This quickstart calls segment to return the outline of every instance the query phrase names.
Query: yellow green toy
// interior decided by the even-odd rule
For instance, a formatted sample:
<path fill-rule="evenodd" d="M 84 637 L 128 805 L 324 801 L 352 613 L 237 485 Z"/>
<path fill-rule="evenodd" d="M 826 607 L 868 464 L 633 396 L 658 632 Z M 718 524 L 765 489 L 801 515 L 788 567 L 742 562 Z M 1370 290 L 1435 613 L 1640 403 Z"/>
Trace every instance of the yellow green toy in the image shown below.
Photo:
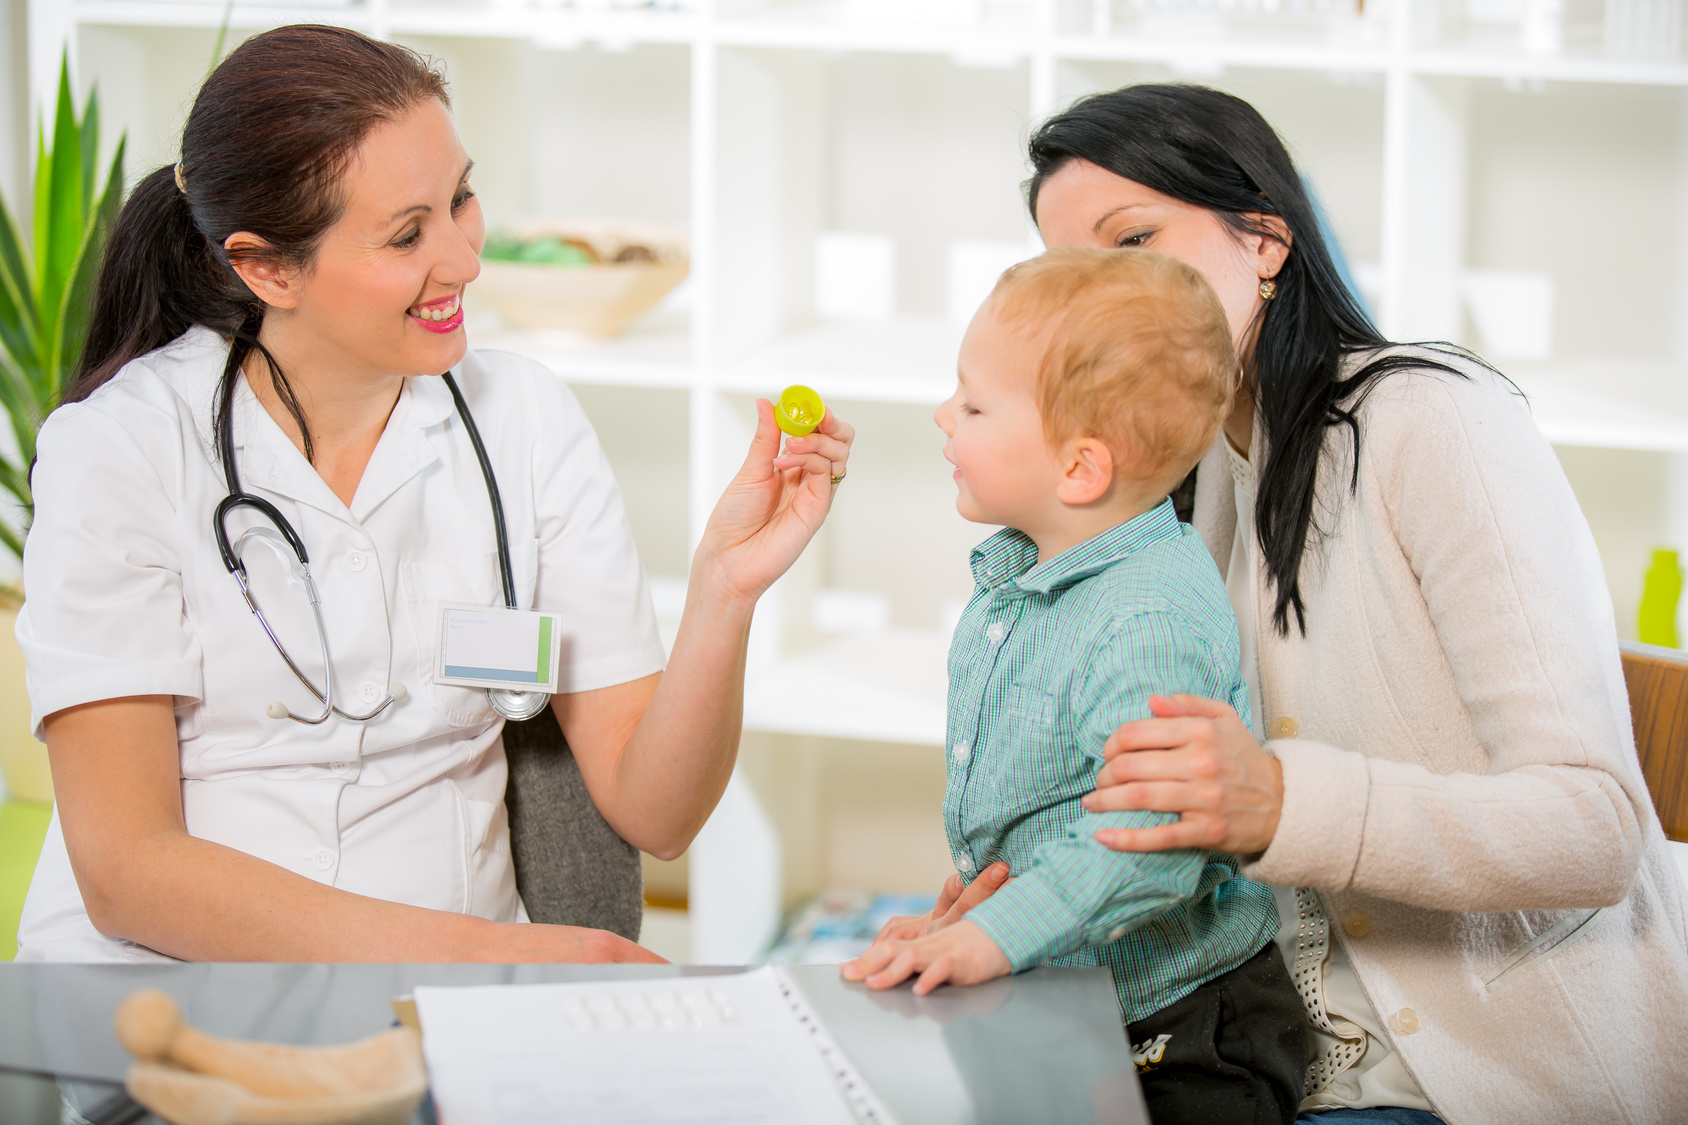
<path fill-rule="evenodd" d="M 811 388 L 801 385 L 792 385 L 783 390 L 775 406 L 776 421 L 780 429 L 789 435 L 799 437 L 809 434 L 817 428 L 825 415 L 825 406 L 820 396 Z"/>
<path fill-rule="evenodd" d="M 1658 549 L 1653 551 L 1650 566 L 1644 576 L 1643 590 L 1639 606 L 1637 639 L 1644 643 L 1674 648 L 1679 644 L 1676 624 L 1678 604 L 1683 585 L 1683 573 L 1676 550 Z"/>

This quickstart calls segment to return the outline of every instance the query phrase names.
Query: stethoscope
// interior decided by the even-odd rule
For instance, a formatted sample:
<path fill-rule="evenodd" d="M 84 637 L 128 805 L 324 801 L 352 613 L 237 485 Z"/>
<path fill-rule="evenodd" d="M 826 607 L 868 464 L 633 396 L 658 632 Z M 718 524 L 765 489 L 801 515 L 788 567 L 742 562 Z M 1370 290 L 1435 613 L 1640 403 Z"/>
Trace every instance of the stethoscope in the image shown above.
<path fill-rule="evenodd" d="M 296 715 L 280 700 L 269 704 L 266 712 L 274 719 L 287 718 L 309 726 L 324 723 L 332 714 L 358 724 L 375 719 L 408 693 L 403 683 L 392 682 L 385 696 L 370 712 L 351 714 L 334 704 L 335 680 L 319 596 L 311 575 L 307 552 L 294 527 L 270 501 L 241 491 L 232 438 L 232 410 L 237 349 L 232 349 L 225 377 L 218 435 L 227 493 L 214 512 L 214 535 L 224 565 L 238 582 L 245 602 L 288 667 L 324 708 L 315 718 Z M 249 540 L 264 542 L 286 562 L 294 579 L 301 582 L 309 599 L 318 634 L 325 677 L 325 688 L 319 689 L 292 658 L 268 622 L 249 587 L 242 551 Z M 474 419 L 451 373 L 442 374 L 477 457 L 491 504 L 504 602 L 507 608 L 517 608 L 504 511 L 495 475 Z M 550 700 L 546 692 L 487 689 L 492 709 L 508 720 L 524 720 L 537 714 Z M 241 507 L 255 510 L 274 526 L 248 528 L 231 544 L 225 525 L 226 515 Z"/>

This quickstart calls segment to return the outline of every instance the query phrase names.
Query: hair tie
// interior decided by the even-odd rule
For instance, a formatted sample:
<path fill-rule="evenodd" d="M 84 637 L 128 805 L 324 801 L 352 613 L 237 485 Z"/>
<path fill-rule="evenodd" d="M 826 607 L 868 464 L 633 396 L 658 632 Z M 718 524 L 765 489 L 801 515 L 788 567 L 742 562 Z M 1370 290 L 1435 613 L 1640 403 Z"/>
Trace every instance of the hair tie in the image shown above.
<path fill-rule="evenodd" d="M 186 196 L 187 190 L 183 169 L 181 163 L 177 162 L 174 166 L 174 180 L 179 192 Z"/>

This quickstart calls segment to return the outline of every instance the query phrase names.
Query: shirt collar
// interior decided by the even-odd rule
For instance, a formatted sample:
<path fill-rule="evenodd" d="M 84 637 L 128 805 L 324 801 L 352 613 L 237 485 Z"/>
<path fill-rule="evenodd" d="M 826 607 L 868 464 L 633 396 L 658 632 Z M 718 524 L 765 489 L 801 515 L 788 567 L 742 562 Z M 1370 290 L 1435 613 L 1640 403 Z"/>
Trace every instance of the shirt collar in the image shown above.
<path fill-rule="evenodd" d="M 353 515 L 360 520 L 398 487 L 438 458 L 424 432 L 445 422 L 455 411 L 454 400 L 441 377 L 408 377 L 392 416 L 360 484 Z M 346 509 L 266 412 L 243 378 L 236 386 L 232 406 L 232 435 L 243 485 L 262 487 L 339 516 Z M 207 327 L 194 326 L 165 349 L 173 363 L 164 365 L 193 409 L 194 423 L 208 459 L 217 462 L 211 419 L 215 409 L 216 389 L 228 357 L 229 343 Z"/>
<path fill-rule="evenodd" d="M 1036 544 L 1022 532 L 1006 527 L 973 549 L 970 561 L 975 581 L 981 588 L 994 590 L 1006 586 L 1001 594 L 1045 594 L 1091 577 L 1124 558 L 1155 543 L 1175 538 L 1182 533 L 1170 498 L 1154 508 L 1066 550 L 1054 558 L 1038 565 Z"/>

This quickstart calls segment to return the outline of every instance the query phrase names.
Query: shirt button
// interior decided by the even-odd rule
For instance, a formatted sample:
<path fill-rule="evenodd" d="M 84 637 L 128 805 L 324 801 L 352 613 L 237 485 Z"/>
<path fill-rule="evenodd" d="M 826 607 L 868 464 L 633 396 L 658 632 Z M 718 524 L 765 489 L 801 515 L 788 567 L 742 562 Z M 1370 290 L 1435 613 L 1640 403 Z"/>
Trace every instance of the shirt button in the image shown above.
<path fill-rule="evenodd" d="M 330 763 L 330 770 L 338 775 L 346 776 L 352 773 L 356 769 L 352 762 L 341 761 L 337 761 Z"/>
<path fill-rule="evenodd" d="M 1343 921 L 1343 928 L 1349 936 L 1356 938 L 1364 938 L 1369 934 L 1371 927 L 1371 921 L 1368 915 L 1359 911 L 1352 911 L 1347 914 Z"/>
<path fill-rule="evenodd" d="M 380 696 L 380 690 L 377 684 L 370 682 L 365 682 L 359 689 L 360 697 L 364 703 L 371 704 L 376 703 Z"/>
<path fill-rule="evenodd" d="M 1000 622 L 992 622 L 985 631 L 990 642 L 994 644 L 1000 642 L 1004 636 L 1005 630 L 1004 625 Z"/>
<path fill-rule="evenodd" d="M 974 866 L 973 862 L 969 856 L 965 854 L 957 854 L 954 859 L 956 868 L 960 873 L 965 874 L 971 872 Z"/>
<path fill-rule="evenodd" d="M 954 746 L 952 751 L 954 759 L 959 763 L 966 761 L 970 754 L 971 747 L 967 741 L 958 741 Z"/>
<path fill-rule="evenodd" d="M 367 562 L 366 556 L 362 552 L 353 551 L 346 558 L 346 564 L 348 568 L 355 572 L 360 571 L 364 568 Z"/>
<path fill-rule="evenodd" d="M 1409 1008 L 1402 1008 L 1391 1016 L 1389 1020 L 1390 1028 L 1401 1035 L 1410 1035 L 1416 1033 L 1420 1028 L 1419 1018 L 1414 1010 Z"/>
<path fill-rule="evenodd" d="M 1112 942 L 1120 940 L 1128 931 L 1127 927 L 1122 925 L 1110 930 L 1107 936 L 1108 940 Z"/>
<path fill-rule="evenodd" d="M 320 849 L 311 856 L 311 863 L 317 870 L 326 872 L 333 867 L 335 860 L 334 854 L 329 849 Z"/>
<path fill-rule="evenodd" d="M 1269 733 L 1272 739 L 1293 739 L 1298 737 L 1299 731 L 1298 725 L 1293 718 L 1286 716 L 1279 718 L 1272 723 Z"/>

